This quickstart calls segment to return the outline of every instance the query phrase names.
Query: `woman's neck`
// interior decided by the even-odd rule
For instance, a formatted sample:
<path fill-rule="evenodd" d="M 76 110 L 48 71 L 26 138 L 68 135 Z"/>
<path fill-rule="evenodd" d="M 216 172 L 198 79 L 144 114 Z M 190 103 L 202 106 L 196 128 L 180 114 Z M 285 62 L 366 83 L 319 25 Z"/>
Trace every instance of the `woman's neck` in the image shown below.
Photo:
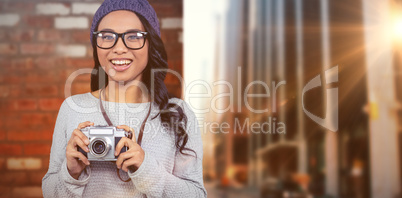
<path fill-rule="evenodd" d="M 149 102 L 148 91 L 144 84 L 143 83 L 138 81 L 136 82 L 132 81 L 132 82 L 126 84 L 113 81 L 109 81 L 108 85 L 104 90 L 102 94 L 102 98 L 107 101 L 121 103 L 140 103 Z"/>

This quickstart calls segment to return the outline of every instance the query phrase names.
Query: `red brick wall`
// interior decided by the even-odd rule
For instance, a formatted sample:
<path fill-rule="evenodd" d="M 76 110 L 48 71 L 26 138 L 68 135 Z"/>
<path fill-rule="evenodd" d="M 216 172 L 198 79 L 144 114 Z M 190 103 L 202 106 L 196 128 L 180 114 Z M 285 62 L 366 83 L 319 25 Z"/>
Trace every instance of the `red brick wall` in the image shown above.
<path fill-rule="evenodd" d="M 94 11 L 100 5 L 101 1 L 78 1 L 62 2 L 54 0 L 41 0 L 37 1 L 0 1 L 0 8 L 0 139 L 0 197 L 19 197 L 28 195 L 41 197 L 41 180 L 48 168 L 50 148 L 53 130 L 59 107 L 65 98 L 64 89 L 67 77 L 77 69 L 93 67 L 92 50 L 89 39 L 89 29 Z M 161 32 L 168 54 L 169 67 L 182 74 L 182 29 L 181 25 L 182 11 L 182 0 L 176 0 L 164 1 L 152 0 L 149 2 L 154 6 L 161 23 Z M 88 92 L 90 87 L 89 80 L 89 75 L 82 75 L 75 79 L 72 85 L 72 94 Z M 178 97 L 181 93 L 179 80 L 169 75 L 166 81 L 169 91 Z"/>

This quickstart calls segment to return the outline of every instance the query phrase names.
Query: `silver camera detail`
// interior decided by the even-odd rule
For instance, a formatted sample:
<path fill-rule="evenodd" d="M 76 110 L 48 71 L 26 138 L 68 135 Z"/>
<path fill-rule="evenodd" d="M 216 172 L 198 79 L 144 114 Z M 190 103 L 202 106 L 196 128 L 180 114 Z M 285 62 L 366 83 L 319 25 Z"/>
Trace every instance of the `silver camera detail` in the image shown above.
<path fill-rule="evenodd" d="M 88 153 L 83 150 L 79 147 L 77 149 L 87 157 L 89 161 L 117 161 L 118 156 L 114 156 L 115 148 L 122 137 L 127 137 L 131 138 L 131 134 L 123 129 L 119 129 L 113 126 L 92 126 L 81 129 L 82 133 L 87 136 L 90 142 L 88 146 L 89 150 Z M 120 153 L 126 152 L 128 148 L 124 146 Z"/>

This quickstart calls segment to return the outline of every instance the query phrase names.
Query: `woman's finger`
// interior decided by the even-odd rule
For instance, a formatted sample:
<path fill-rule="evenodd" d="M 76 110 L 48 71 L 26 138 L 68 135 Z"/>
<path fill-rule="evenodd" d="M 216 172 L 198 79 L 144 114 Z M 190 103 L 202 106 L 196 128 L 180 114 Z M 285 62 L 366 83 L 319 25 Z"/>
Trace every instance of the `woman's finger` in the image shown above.
<path fill-rule="evenodd" d="M 122 148 L 125 146 L 129 149 L 134 147 L 136 143 L 130 139 L 126 138 L 128 137 L 123 137 L 123 139 L 122 137 L 117 145 L 116 144 L 115 151 L 115 156 L 118 156 L 120 153 Z"/>
<path fill-rule="evenodd" d="M 92 126 L 95 124 L 93 122 L 87 121 L 85 122 L 83 122 L 79 124 L 77 128 L 79 129 L 79 130 L 88 126 Z"/>
<path fill-rule="evenodd" d="M 80 137 L 76 136 L 74 138 L 74 147 L 78 145 L 80 148 L 86 152 L 89 152 L 89 148 L 88 148 L 87 144 L 84 143 L 84 142 Z"/>
<path fill-rule="evenodd" d="M 87 145 L 90 143 L 88 137 L 84 134 L 79 129 L 75 129 L 73 132 L 71 139 L 73 139 L 74 141 L 74 137 L 72 136 L 77 136 L 78 137 Z"/>
<path fill-rule="evenodd" d="M 70 149 L 66 151 L 66 157 L 69 158 L 80 159 L 84 164 L 89 165 L 90 165 L 90 164 L 89 160 L 80 152 L 75 150 L 72 150 Z"/>
<path fill-rule="evenodd" d="M 116 127 L 119 129 L 123 129 L 128 132 L 131 132 L 131 137 L 132 138 L 128 137 L 135 142 L 136 142 L 134 129 L 133 129 L 130 127 L 126 125 L 120 125 Z"/>
<path fill-rule="evenodd" d="M 122 165 L 122 168 L 121 168 L 123 171 L 128 172 L 128 168 L 131 166 L 137 167 L 136 166 L 136 165 L 138 162 L 139 161 L 135 158 L 131 158 L 129 159 L 124 161 Z"/>
<path fill-rule="evenodd" d="M 125 153 L 121 153 L 116 161 L 116 165 L 118 169 L 119 167 L 119 170 L 122 166 L 123 162 L 131 158 L 134 158 L 136 154 L 134 153 L 136 152 L 123 152 Z"/>

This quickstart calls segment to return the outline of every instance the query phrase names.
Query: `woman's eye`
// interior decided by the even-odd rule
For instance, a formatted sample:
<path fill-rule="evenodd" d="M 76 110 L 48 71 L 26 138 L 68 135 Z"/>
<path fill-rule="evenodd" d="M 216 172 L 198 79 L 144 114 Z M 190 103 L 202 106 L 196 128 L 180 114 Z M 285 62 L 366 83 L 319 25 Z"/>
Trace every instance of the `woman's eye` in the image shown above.
<path fill-rule="evenodd" d="M 108 40 L 113 40 L 115 39 L 111 36 L 104 36 L 103 39 Z"/>
<path fill-rule="evenodd" d="M 112 35 L 102 35 L 101 37 L 102 39 L 107 41 L 114 40 L 114 36 Z"/>
<path fill-rule="evenodd" d="M 137 40 L 142 38 L 136 35 L 131 35 L 126 38 L 131 41 Z"/>

